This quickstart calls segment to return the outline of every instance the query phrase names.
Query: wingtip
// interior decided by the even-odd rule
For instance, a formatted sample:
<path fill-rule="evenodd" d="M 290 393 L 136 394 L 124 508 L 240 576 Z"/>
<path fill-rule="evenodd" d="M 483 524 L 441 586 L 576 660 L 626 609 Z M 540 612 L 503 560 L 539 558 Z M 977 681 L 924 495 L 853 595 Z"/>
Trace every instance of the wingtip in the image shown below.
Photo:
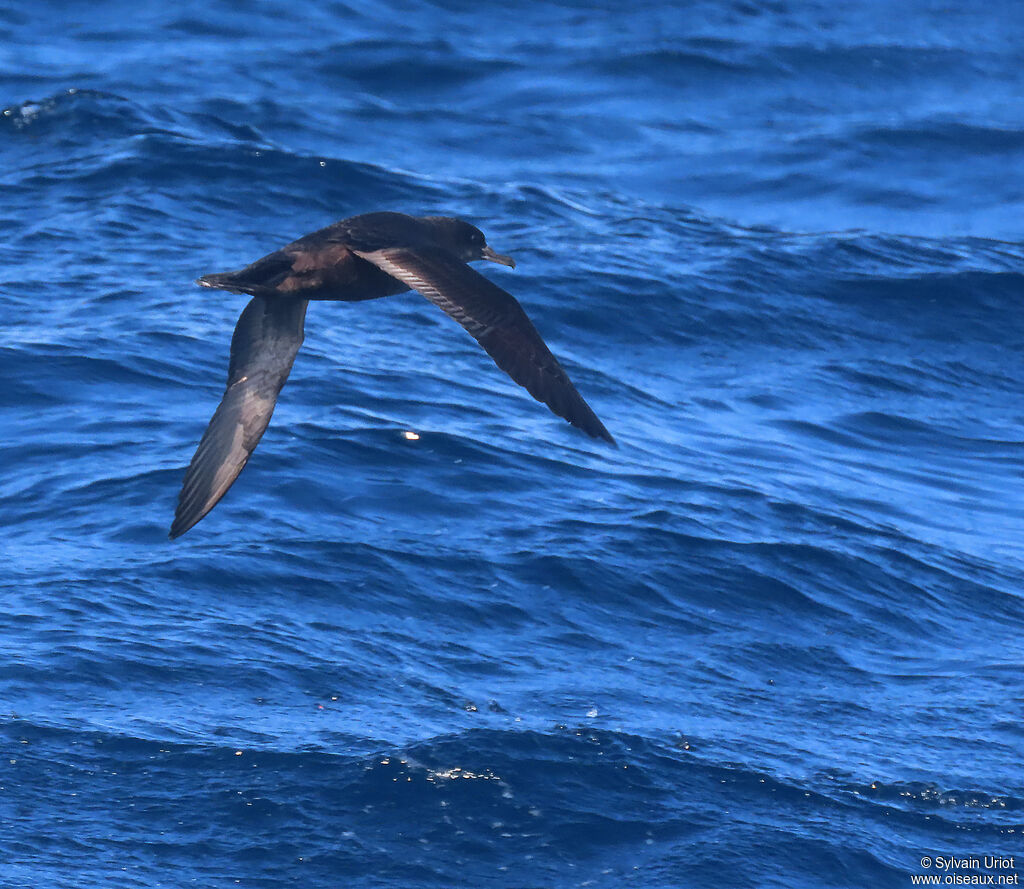
<path fill-rule="evenodd" d="M 576 426 L 593 438 L 602 440 L 613 447 L 618 448 L 618 444 L 614 438 L 594 412 L 586 405 L 588 416 L 582 418 L 570 420 L 571 423 Z"/>
<path fill-rule="evenodd" d="M 613 447 L 618 448 L 618 443 L 597 417 L 592 415 L 589 423 L 579 418 L 575 418 L 570 419 L 566 418 L 570 425 L 595 440 L 600 440 Z"/>
<path fill-rule="evenodd" d="M 618 444 L 614 438 L 599 420 L 596 428 L 584 430 L 593 437 L 602 440 L 613 447 L 618 448 Z"/>
<path fill-rule="evenodd" d="M 206 514 L 209 510 L 196 514 L 194 510 L 186 509 L 182 510 L 182 504 L 181 503 L 175 513 L 175 516 L 168 533 L 169 540 L 173 541 L 179 538 L 194 527 Z"/>

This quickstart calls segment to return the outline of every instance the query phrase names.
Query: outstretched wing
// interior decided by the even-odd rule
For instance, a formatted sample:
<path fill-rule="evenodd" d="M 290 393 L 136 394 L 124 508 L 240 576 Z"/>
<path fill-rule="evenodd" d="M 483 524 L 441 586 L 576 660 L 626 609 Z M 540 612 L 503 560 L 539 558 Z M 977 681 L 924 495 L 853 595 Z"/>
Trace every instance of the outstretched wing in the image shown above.
<path fill-rule="evenodd" d="M 420 293 L 457 321 L 479 342 L 500 368 L 556 414 L 590 435 L 615 443 L 613 438 L 579 393 L 518 302 L 508 293 L 443 249 L 431 247 L 395 248 L 355 253 Z"/>
<path fill-rule="evenodd" d="M 223 496 L 242 470 L 269 423 L 279 394 L 288 376 L 303 339 L 307 300 L 254 297 L 242 312 L 233 334 L 226 392 L 202 438 L 185 476 L 170 534 L 171 539 L 179 537 L 206 515 Z"/>

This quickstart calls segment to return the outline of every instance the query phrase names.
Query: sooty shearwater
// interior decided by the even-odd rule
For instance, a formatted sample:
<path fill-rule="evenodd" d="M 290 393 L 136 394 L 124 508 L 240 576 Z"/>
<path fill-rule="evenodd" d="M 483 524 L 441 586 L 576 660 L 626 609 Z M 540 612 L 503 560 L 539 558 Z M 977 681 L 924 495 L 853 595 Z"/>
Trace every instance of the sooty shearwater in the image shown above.
<path fill-rule="evenodd" d="M 309 300 L 363 301 L 416 290 L 462 325 L 509 376 L 559 416 L 590 435 L 614 444 L 614 439 L 578 392 L 517 301 L 508 293 L 465 264 L 482 258 L 514 268 L 514 260 L 493 251 L 475 226 L 451 217 L 415 217 L 393 212 L 375 212 L 351 217 L 305 236 L 237 271 L 199 277 L 199 285 L 253 296 L 239 318 L 232 338 L 226 391 L 201 440 L 186 473 L 169 537 L 175 539 L 191 528 L 216 505 L 241 472 L 268 425 L 278 397 L 303 340 L 305 314 Z"/>

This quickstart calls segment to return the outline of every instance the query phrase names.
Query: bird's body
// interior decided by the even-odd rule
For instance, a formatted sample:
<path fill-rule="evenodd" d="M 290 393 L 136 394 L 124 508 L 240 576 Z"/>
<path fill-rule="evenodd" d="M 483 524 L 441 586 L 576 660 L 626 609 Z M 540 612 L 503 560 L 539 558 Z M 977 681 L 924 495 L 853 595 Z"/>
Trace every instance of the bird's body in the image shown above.
<path fill-rule="evenodd" d="M 423 228 L 419 219 L 399 213 L 381 212 L 366 214 L 344 220 L 300 238 L 238 271 L 204 276 L 198 280 L 199 285 L 258 296 L 299 297 L 309 300 L 360 301 L 398 294 L 411 288 L 356 254 L 356 250 L 371 251 L 402 245 L 421 245 L 429 242 L 431 232 Z"/>
<path fill-rule="evenodd" d="M 240 473 L 270 421 L 277 398 L 302 343 L 305 312 L 310 300 L 362 301 L 397 294 L 413 288 L 454 318 L 477 340 L 500 367 L 550 409 L 590 435 L 615 442 L 577 391 L 516 300 L 465 263 L 484 258 L 514 267 L 514 261 L 491 250 L 479 229 L 451 217 L 418 217 L 382 212 L 351 217 L 305 236 L 235 272 L 205 275 L 196 282 L 202 286 L 253 296 L 240 317 L 232 339 L 227 388 L 186 473 L 170 535 L 172 539 L 184 533 L 213 508 Z"/>

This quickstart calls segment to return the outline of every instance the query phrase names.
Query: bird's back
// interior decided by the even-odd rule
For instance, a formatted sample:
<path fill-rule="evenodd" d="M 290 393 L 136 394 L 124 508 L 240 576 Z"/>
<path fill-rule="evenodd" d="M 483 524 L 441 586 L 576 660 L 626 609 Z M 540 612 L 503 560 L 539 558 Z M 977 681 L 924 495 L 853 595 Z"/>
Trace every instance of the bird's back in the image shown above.
<path fill-rule="evenodd" d="M 299 239 L 237 271 L 204 275 L 196 282 L 201 286 L 258 296 L 279 296 L 318 300 L 358 301 L 382 297 L 406 291 L 408 287 L 355 254 L 354 250 L 377 249 L 382 245 L 406 237 L 419 237 L 416 218 L 394 213 L 373 213 L 346 219 Z"/>

